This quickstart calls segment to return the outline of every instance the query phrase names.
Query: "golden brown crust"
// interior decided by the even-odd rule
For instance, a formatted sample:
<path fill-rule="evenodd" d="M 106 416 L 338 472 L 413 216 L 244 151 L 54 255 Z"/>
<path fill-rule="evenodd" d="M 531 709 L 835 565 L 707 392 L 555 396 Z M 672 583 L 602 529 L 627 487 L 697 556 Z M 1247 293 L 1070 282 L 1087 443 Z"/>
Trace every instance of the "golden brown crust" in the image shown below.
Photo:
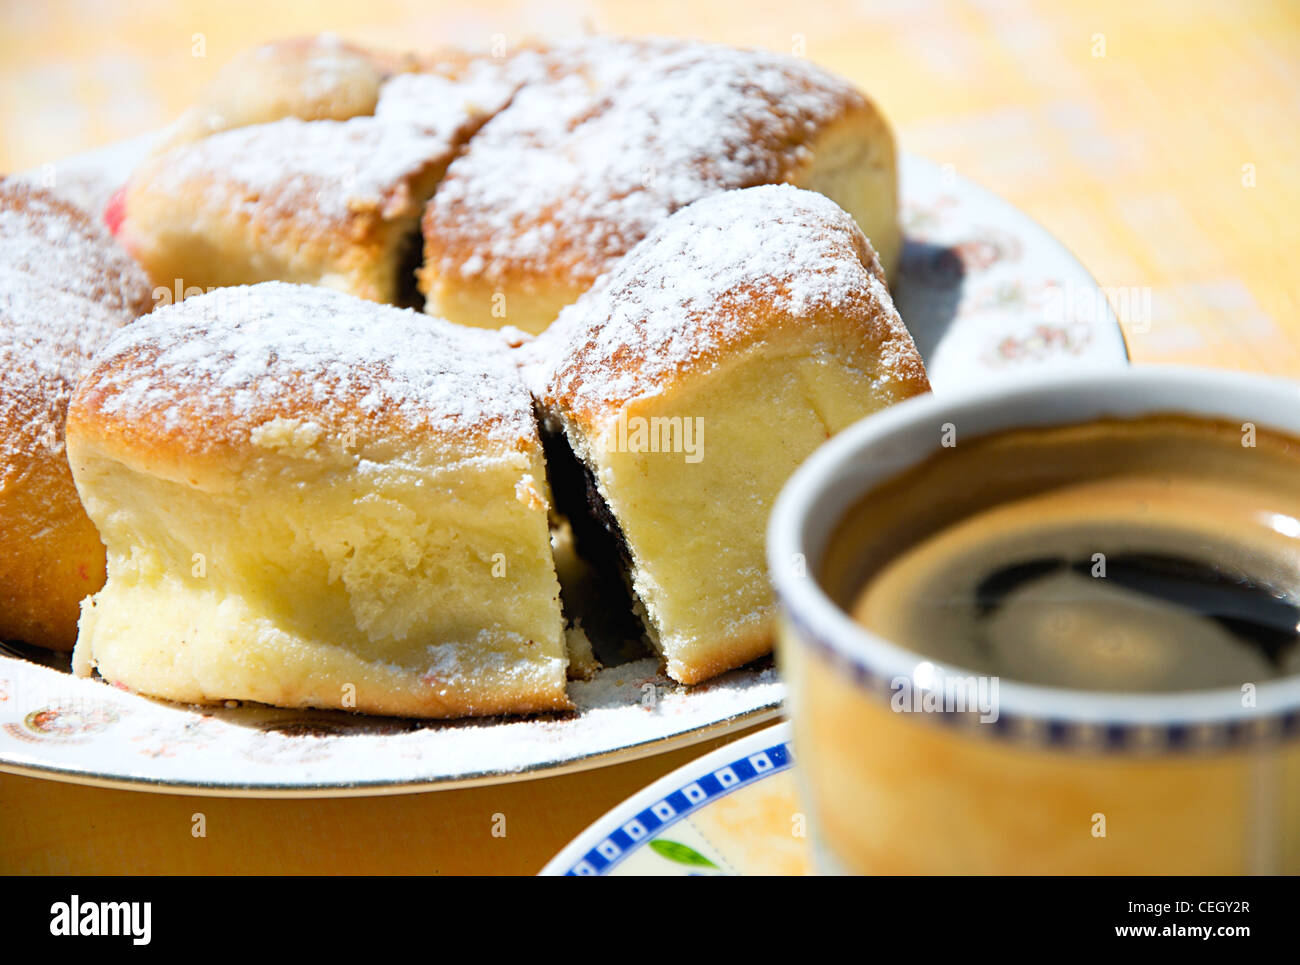
<path fill-rule="evenodd" d="M 228 61 L 200 94 L 196 102 L 179 118 L 158 151 L 205 138 L 221 131 L 293 117 L 305 120 L 341 120 L 373 113 L 381 84 L 389 75 L 412 66 L 412 58 L 388 56 L 345 42 L 333 35 L 324 34 L 277 41 L 244 50 Z"/>
<path fill-rule="evenodd" d="M 253 124 L 254 108 L 243 111 L 245 122 L 174 146 L 150 159 L 133 175 L 125 193 L 121 238 L 158 284 L 182 295 L 189 291 L 272 280 L 323 285 L 376 301 L 394 303 L 414 289 L 408 253 L 418 245 L 418 218 L 452 157 L 472 134 L 511 97 L 514 88 L 493 59 L 447 51 L 420 65 L 425 71 L 386 75 L 362 115 L 340 120 L 319 117 L 309 110 L 262 111 Z"/>
<path fill-rule="evenodd" d="M 537 444 L 527 395 L 495 334 L 462 329 L 420 313 L 377 305 L 322 288 L 272 283 L 223 289 L 164 307 L 110 343 L 80 383 L 68 413 L 68 434 L 74 455 L 85 444 L 158 475 L 183 477 L 212 472 L 214 478 L 236 478 L 251 461 L 268 459 L 268 449 L 256 439 L 268 422 L 290 420 L 309 427 L 299 442 L 324 460 L 387 459 L 404 447 L 434 446 L 463 452 L 521 451 Z"/>
<path fill-rule="evenodd" d="M 717 191 L 790 180 L 807 162 L 820 131 L 850 113 L 875 110 L 853 87 L 800 61 L 764 52 L 668 40 L 591 39 L 520 56 L 518 71 L 532 74 L 508 107 L 486 124 L 448 171 L 424 218 L 425 262 L 420 278 L 432 312 L 474 323 L 453 313 L 461 288 L 505 293 L 505 321 L 535 331 L 545 326 L 528 307 L 510 308 L 511 300 L 565 303 L 590 286 L 596 277 L 677 209 Z M 489 303 L 480 306 L 477 324 L 502 324 Z"/>
<path fill-rule="evenodd" d="M 825 340 L 881 380 L 897 382 L 907 395 L 928 389 L 924 365 L 887 292 L 880 262 L 851 217 L 823 196 L 780 184 L 715 195 L 678 212 L 624 259 L 598 285 L 562 313 L 557 323 L 526 349 L 531 377 L 543 404 L 591 435 L 635 398 L 671 392 L 674 379 L 706 369 L 783 329 L 802 333 L 812 322 L 833 326 Z"/>
<path fill-rule="evenodd" d="M 147 162 L 132 178 L 125 195 L 125 217 L 120 237 L 160 287 L 190 289 L 277 280 L 328 285 L 376 301 L 393 301 L 398 291 L 401 250 L 454 151 L 459 131 L 433 132 L 363 117 L 341 122 L 287 120 L 226 131 L 191 144 L 183 144 Z"/>
<path fill-rule="evenodd" d="M 760 625 L 735 632 L 726 637 L 710 642 L 708 654 L 700 659 L 686 660 L 679 658 L 666 660 L 668 674 L 680 683 L 691 685 L 702 683 L 720 674 L 744 665 L 771 653 L 774 636 L 774 622 L 771 617 Z"/>
<path fill-rule="evenodd" d="M 47 192 L 6 181 L 0 183 L 0 364 L 6 372 L 0 387 L 0 639 L 16 639 L 56 649 L 70 650 L 75 640 L 79 600 L 103 585 L 104 549 L 77 496 L 64 449 L 64 423 L 69 397 L 92 355 L 115 329 L 151 307 L 150 289 L 144 275 L 87 214 Z"/>
<path fill-rule="evenodd" d="M 466 681 L 457 681 L 456 692 L 437 693 L 427 686 L 394 686 L 390 688 L 358 688 L 354 702 L 343 708 L 333 695 L 319 697 L 301 694 L 282 694 L 266 702 L 278 707 L 333 709 L 343 709 L 356 713 L 429 719 L 452 719 L 469 717 L 512 716 L 572 710 L 574 706 L 564 689 L 535 686 L 504 687 L 498 684 L 482 686 Z M 223 706 L 229 698 L 215 698 L 198 693 L 169 695 L 167 699 L 197 706 Z M 114 681 L 115 686 L 132 692 L 131 687 L 119 681 Z"/>
<path fill-rule="evenodd" d="M 18 640 L 56 650 L 70 651 L 75 643 L 80 600 L 101 588 L 105 577 L 105 553 L 97 532 L 83 510 L 62 448 L 46 456 L 32 456 L 20 478 L 11 480 L 0 495 L 0 610 L 0 639 Z"/>
<path fill-rule="evenodd" d="M 88 213 L 52 192 L 16 180 L 0 178 L 0 216 L 4 217 L 0 269 L 10 278 L 25 278 L 54 291 L 62 291 L 114 316 L 138 317 L 152 309 L 152 297 L 139 268 L 113 240 L 101 224 Z M 17 314 L 9 317 L 5 331 L 15 333 L 17 324 L 33 324 L 38 328 L 51 328 L 54 318 L 32 323 L 32 312 L 11 297 L 6 306 Z"/>
<path fill-rule="evenodd" d="M 355 708 L 347 708 L 360 713 L 430 719 L 452 719 L 468 717 L 513 716 L 572 710 L 574 705 L 563 689 L 548 691 L 542 688 L 508 689 L 497 686 L 479 687 L 461 685 L 459 694 L 447 696 L 434 696 L 396 691 L 359 696 Z M 336 704 L 320 701 L 307 700 L 277 703 L 277 706 L 287 706 L 335 708 Z"/>

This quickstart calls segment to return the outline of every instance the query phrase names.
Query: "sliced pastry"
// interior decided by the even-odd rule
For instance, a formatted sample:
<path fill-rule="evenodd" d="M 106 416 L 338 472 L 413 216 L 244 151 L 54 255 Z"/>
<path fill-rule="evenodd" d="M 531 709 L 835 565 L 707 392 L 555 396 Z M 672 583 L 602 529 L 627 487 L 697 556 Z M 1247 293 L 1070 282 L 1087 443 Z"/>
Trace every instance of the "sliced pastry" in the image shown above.
<path fill-rule="evenodd" d="M 112 339 L 79 387 L 68 417 L 68 453 L 79 492 L 108 549 L 108 581 L 84 606 L 73 668 L 143 694 L 196 703 L 239 700 L 427 717 L 520 713 L 568 707 L 563 626 L 548 530 L 548 496 L 542 452 L 528 392 L 494 336 L 320 288 L 269 283 L 204 294 L 158 310 Z"/>
<path fill-rule="evenodd" d="M 44 191 L 10 180 L 0 180 L 0 439 L 0 640 L 17 640 L 58 650 L 70 650 L 75 642 L 80 600 L 104 584 L 105 551 L 77 496 L 64 448 L 64 421 L 69 399 L 92 357 L 115 330 L 151 308 L 151 291 L 146 277 L 99 224 L 82 211 Z"/>
<path fill-rule="evenodd" d="M 770 650 L 773 607 L 762 551 L 766 519 L 781 485 L 816 447 L 851 422 L 929 388 L 921 359 L 890 298 L 881 265 L 853 219 L 825 196 L 783 185 L 719 193 L 698 201 L 665 220 L 537 339 L 521 349 L 544 419 L 552 484 L 559 509 L 573 520 L 580 550 L 592 558 L 620 560 L 649 637 L 663 655 L 670 675 L 683 683 L 699 682 Z"/>
<path fill-rule="evenodd" d="M 343 120 L 304 120 L 294 117 L 224 130 L 158 153 L 133 174 L 122 197 L 118 235 L 156 283 L 182 296 L 216 287 L 276 280 L 329 287 L 375 301 L 404 304 L 414 295 L 414 271 L 420 260 L 419 217 L 452 158 L 472 133 L 508 100 L 513 89 L 502 83 L 488 61 L 459 81 L 437 74 L 397 75 L 377 93 L 377 116 L 358 116 Z"/>
<path fill-rule="evenodd" d="M 900 250 L 893 134 L 875 106 L 850 84 L 803 61 L 766 52 L 672 40 L 589 39 L 521 53 L 510 67 L 524 82 L 507 107 L 486 123 L 450 167 L 423 221 L 425 255 L 419 281 L 429 312 L 464 324 L 541 331 L 598 277 L 674 211 L 718 191 L 784 181 L 824 193 L 845 207 L 868 235 L 890 273 Z"/>
<path fill-rule="evenodd" d="M 224 65 L 187 111 L 174 124 L 162 144 L 163 148 L 198 140 L 224 130 L 290 118 L 306 120 L 341 120 L 374 113 L 381 85 L 392 72 L 408 65 L 403 60 L 387 57 L 346 42 L 331 33 L 272 42 L 244 50 Z"/>

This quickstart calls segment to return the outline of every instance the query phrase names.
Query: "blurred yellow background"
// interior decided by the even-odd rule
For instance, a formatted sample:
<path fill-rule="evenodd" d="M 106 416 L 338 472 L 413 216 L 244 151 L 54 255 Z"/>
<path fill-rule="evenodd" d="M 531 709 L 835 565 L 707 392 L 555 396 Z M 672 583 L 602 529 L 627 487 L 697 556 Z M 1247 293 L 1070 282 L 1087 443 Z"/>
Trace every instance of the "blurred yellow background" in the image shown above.
<path fill-rule="evenodd" d="M 1137 0 L 891 0 L 844 3 L 672 0 L 650 3 L 544 0 L 466 4 L 392 0 L 293 2 L 138 0 L 120 2 L 0 2 L 0 170 L 19 170 L 162 126 L 176 116 L 220 65 L 240 48 L 276 37 L 330 30 L 349 38 L 396 48 L 560 36 L 586 31 L 672 34 L 799 53 L 858 82 L 892 118 L 904 149 L 931 157 L 1013 201 L 1061 237 L 1105 287 L 1151 289 L 1151 319 L 1126 333 L 1136 361 L 1197 363 L 1300 376 L 1300 325 L 1294 257 L 1300 246 L 1300 8 L 1297 2 Z M 0 871 L 499 871 L 532 872 L 598 814 L 699 750 L 567 777 L 482 790 L 334 802 L 206 801 L 226 833 L 197 846 L 187 835 L 193 799 L 78 788 L 0 776 L 0 828 Z M 508 846 L 478 833 L 497 810 L 521 816 Z"/>

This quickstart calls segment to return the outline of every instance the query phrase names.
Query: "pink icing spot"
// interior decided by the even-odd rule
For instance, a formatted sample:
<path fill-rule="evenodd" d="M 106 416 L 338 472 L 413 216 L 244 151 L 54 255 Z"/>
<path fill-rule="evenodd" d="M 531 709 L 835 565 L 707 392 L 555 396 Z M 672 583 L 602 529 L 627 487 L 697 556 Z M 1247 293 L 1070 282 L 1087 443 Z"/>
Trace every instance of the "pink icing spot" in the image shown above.
<path fill-rule="evenodd" d="M 110 232 L 114 235 L 118 235 L 125 217 L 125 185 L 113 193 L 103 212 L 103 219 Z"/>

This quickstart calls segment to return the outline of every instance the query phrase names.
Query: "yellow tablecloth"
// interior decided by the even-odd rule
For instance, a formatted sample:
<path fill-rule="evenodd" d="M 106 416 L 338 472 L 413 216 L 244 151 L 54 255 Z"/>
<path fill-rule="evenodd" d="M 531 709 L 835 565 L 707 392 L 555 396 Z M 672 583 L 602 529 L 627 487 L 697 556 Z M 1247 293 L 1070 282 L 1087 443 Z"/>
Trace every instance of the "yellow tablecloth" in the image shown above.
<path fill-rule="evenodd" d="M 387 0 L 268 3 L 251 0 L 139 0 L 97 3 L 49 0 L 0 6 L 0 170 L 18 170 L 158 127 L 177 114 L 234 51 L 261 40 L 322 30 L 394 48 L 572 34 L 584 30 L 683 35 L 798 52 L 860 83 L 893 119 L 905 149 L 928 156 L 1004 195 L 1038 219 L 1068 244 L 1106 288 L 1150 290 L 1150 317 L 1128 318 L 1127 336 L 1135 361 L 1196 363 L 1300 376 L 1300 332 L 1294 259 L 1300 245 L 1300 10 L 1294 2 L 1142 0 L 894 0 L 824 3 L 777 0 L 664 0 L 652 4 L 565 0 L 463 3 Z M 274 801 L 205 799 L 85 788 L 0 775 L 0 872 L 532 872 L 599 814 L 656 777 L 716 743 L 559 778 L 469 790 L 366 799 Z M 194 813 L 205 813 L 208 837 L 191 837 Z M 507 837 L 490 835 L 495 813 L 507 815 Z"/>

